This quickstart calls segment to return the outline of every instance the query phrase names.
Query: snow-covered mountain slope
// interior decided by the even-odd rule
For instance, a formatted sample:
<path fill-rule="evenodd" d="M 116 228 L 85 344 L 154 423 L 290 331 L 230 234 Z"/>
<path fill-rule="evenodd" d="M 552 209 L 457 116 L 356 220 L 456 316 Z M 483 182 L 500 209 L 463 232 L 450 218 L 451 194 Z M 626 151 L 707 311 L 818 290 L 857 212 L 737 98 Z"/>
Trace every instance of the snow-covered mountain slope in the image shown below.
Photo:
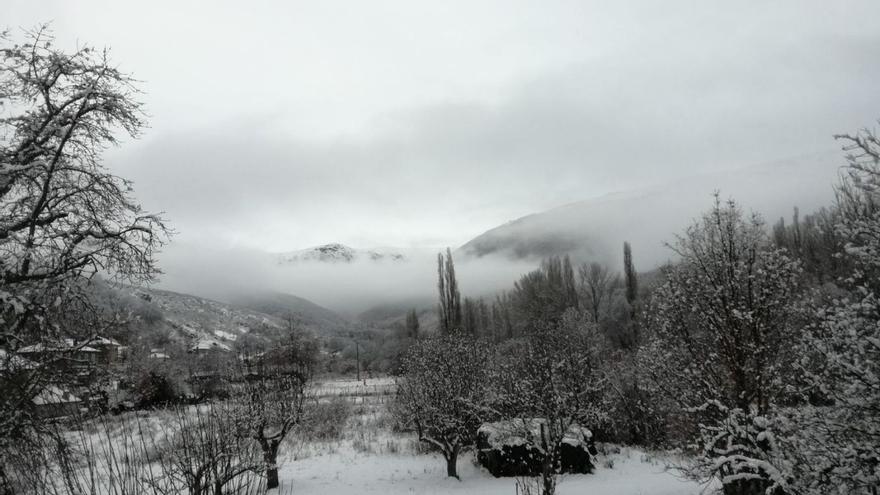
<path fill-rule="evenodd" d="M 836 182 L 838 167 L 843 163 L 840 153 L 830 152 L 769 163 L 742 169 L 702 175 L 650 189 L 620 193 L 575 203 L 520 218 L 490 230 L 466 243 L 457 252 L 477 258 L 489 255 L 498 255 L 512 259 L 541 259 L 549 256 L 569 254 L 579 260 L 598 260 L 620 266 L 622 243 L 628 240 L 632 245 L 637 268 L 648 271 L 669 259 L 672 253 L 664 246 L 712 205 L 714 191 L 719 191 L 722 199 L 734 198 L 746 212 L 753 211 L 761 214 L 769 224 L 783 216 L 790 217 L 794 206 L 799 207 L 802 214 L 833 203 L 832 184 Z"/>
<path fill-rule="evenodd" d="M 349 263 L 359 261 L 382 261 L 401 262 L 407 260 L 407 256 L 402 251 L 389 248 L 357 249 L 338 243 L 333 243 L 300 250 L 277 254 L 278 264 L 289 264 L 305 262 Z"/>
<path fill-rule="evenodd" d="M 232 345 L 244 334 L 255 334 L 267 339 L 283 338 L 292 323 L 297 330 L 303 330 L 319 336 L 344 331 L 350 327 L 348 322 L 330 310 L 298 297 L 279 293 L 252 295 L 248 297 L 241 296 L 241 300 L 226 303 L 192 295 L 164 290 L 144 288 L 127 288 L 119 290 L 126 292 L 150 311 L 152 326 L 158 328 L 165 327 L 181 341 L 188 342 L 208 341 L 213 340 L 226 345 Z"/>
<path fill-rule="evenodd" d="M 275 333 L 285 328 L 284 323 L 281 319 L 264 313 L 196 296 L 169 291 L 154 289 L 138 288 L 133 290 L 134 295 L 156 307 L 160 313 L 162 321 L 176 331 L 183 337 L 194 340 L 215 339 L 221 342 L 232 343 L 245 334 L 253 332 L 266 333 Z"/>

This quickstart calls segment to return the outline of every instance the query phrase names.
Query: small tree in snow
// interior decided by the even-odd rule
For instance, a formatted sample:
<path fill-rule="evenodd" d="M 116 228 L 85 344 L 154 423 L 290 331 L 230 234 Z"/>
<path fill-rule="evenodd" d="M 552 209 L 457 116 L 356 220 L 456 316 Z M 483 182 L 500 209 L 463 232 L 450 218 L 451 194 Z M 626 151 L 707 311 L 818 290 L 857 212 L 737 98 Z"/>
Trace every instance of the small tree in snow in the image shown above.
<path fill-rule="evenodd" d="M 458 477 L 456 465 L 459 454 L 475 442 L 476 434 L 481 422 L 481 410 L 479 405 L 484 400 L 486 366 L 490 354 L 487 346 L 484 342 L 459 332 L 421 339 L 410 348 L 404 358 L 395 406 L 395 411 L 401 422 L 414 428 L 420 440 L 440 450 L 447 463 L 447 476 Z"/>
<path fill-rule="evenodd" d="M 203 406 L 175 408 L 170 411 L 165 440 L 158 443 L 160 448 L 157 456 L 159 477 L 163 479 L 165 490 L 160 489 L 159 482 L 152 488 L 158 493 L 180 493 L 184 487 L 189 495 L 216 495 L 257 493 L 262 486 L 256 474 L 262 471 L 259 449 L 236 420 L 236 410 L 230 403 L 216 402 Z"/>
<path fill-rule="evenodd" d="M 279 487 L 278 470 L 278 454 L 281 443 L 303 420 L 308 387 L 315 370 L 317 353 L 317 346 L 315 342 L 294 334 L 286 344 L 266 352 L 260 357 L 256 372 L 248 376 L 243 396 L 237 399 L 239 403 L 238 410 L 240 426 L 259 445 L 263 459 L 263 468 L 267 478 L 267 489 Z"/>

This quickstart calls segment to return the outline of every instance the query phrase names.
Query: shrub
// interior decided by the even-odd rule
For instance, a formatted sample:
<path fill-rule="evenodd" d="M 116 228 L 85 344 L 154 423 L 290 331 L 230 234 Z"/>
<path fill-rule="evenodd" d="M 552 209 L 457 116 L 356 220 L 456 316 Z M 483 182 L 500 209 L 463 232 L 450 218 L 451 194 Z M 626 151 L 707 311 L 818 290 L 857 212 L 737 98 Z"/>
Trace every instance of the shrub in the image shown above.
<path fill-rule="evenodd" d="M 150 371 L 139 380 L 136 384 L 133 391 L 136 398 L 135 403 L 138 408 L 153 408 L 162 406 L 173 403 L 177 400 L 178 394 L 176 388 L 169 378 L 155 371 Z"/>
<path fill-rule="evenodd" d="M 337 440 L 342 437 L 345 425 L 351 415 L 352 407 L 346 398 L 338 397 L 326 402 L 316 402 L 305 410 L 303 434 L 304 439 L 314 441 L 328 441 Z"/>

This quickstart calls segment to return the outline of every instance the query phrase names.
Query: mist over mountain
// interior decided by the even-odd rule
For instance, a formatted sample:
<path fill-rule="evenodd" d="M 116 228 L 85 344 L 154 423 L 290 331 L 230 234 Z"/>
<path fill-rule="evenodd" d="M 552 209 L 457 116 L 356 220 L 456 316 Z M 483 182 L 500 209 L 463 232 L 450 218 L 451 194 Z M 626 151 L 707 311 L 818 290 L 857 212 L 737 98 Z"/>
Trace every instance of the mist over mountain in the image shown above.
<path fill-rule="evenodd" d="M 304 298 L 284 293 L 268 291 L 260 291 L 239 294 L 230 296 L 231 302 L 237 306 L 273 316 L 287 324 L 293 324 L 295 328 L 309 330 L 317 334 L 337 333 L 350 330 L 351 323 L 347 320 L 331 310 L 316 304 Z"/>
<path fill-rule="evenodd" d="M 514 260 L 538 260 L 551 256 L 570 255 L 578 261 L 598 261 L 620 267 L 622 242 L 628 241 L 633 245 L 637 266 L 643 270 L 653 269 L 669 259 L 672 253 L 664 246 L 712 204 L 714 191 L 718 191 L 722 200 L 734 199 L 745 211 L 759 213 L 769 225 L 784 217 L 789 219 L 795 206 L 802 212 L 809 212 L 832 203 L 839 153 L 829 152 L 782 160 L 731 171 L 693 176 L 685 180 L 643 190 L 622 192 L 566 205 L 520 218 L 490 230 L 463 245 L 457 252 L 470 257 L 502 256 Z"/>
<path fill-rule="evenodd" d="M 315 261 L 333 263 L 349 263 L 364 260 L 376 262 L 386 261 L 399 262 L 407 261 L 407 257 L 403 250 L 392 248 L 357 249 L 340 243 L 332 243 L 310 248 L 278 254 L 277 259 L 279 264 L 289 264 Z"/>
<path fill-rule="evenodd" d="M 578 261 L 600 261 L 619 268 L 621 261 L 621 245 L 625 239 L 633 245 L 636 267 L 646 272 L 671 258 L 671 252 L 664 246 L 712 204 L 714 191 L 719 191 L 722 199 L 734 198 L 745 210 L 760 213 L 770 225 L 782 216 L 789 218 L 795 205 L 804 213 L 833 203 L 833 188 L 841 161 L 839 152 L 827 152 L 765 163 L 740 169 L 695 175 L 681 181 L 647 189 L 627 191 L 577 202 L 527 216 L 490 229 L 454 250 L 462 294 L 487 297 L 505 288 L 548 256 L 569 254 Z M 361 313 L 366 321 L 383 320 L 410 307 L 430 307 L 436 297 L 436 254 L 443 249 L 352 248 L 339 242 L 280 254 L 253 249 L 193 246 L 177 240 L 162 255 L 163 276 L 160 287 L 234 303 L 280 315 L 287 307 L 296 308 L 295 295 L 337 313 L 349 321 L 359 320 Z M 281 297 L 259 298 L 273 292 L 293 295 Z"/>

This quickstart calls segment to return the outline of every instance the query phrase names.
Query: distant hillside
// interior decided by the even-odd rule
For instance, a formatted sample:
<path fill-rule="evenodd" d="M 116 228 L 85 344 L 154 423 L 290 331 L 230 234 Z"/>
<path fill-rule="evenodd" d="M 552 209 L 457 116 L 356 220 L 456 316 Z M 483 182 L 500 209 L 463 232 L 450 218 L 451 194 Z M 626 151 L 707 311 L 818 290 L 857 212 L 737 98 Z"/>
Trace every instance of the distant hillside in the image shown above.
<path fill-rule="evenodd" d="M 178 333 L 182 337 L 189 340 L 212 339 L 228 343 L 234 342 L 242 335 L 253 332 L 264 334 L 274 334 L 285 329 L 285 324 L 281 319 L 264 313 L 187 294 L 155 289 L 139 288 L 130 288 L 131 294 L 157 308 L 160 313 L 159 323 L 163 323 Z"/>
<path fill-rule="evenodd" d="M 407 313 L 414 309 L 418 312 L 428 309 L 432 309 L 436 303 L 433 298 L 421 297 L 423 298 L 410 298 L 392 301 L 374 306 L 358 314 L 356 320 L 361 323 L 383 325 L 387 322 L 401 320 L 405 319 Z"/>
<path fill-rule="evenodd" d="M 287 325 L 287 319 L 292 317 L 295 327 L 308 330 L 318 335 L 348 331 L 351 327 L 351 322 L 329 309 L 325 308 L 303 298 L 280 292 L 265 291 L 231 296 L 229 300 L 232 304 L 268 315 L 282 321 Z"/>
<path fill-rule="evenodd" d="M 840 155 L 835 152 L 797 158 L 736 170 L 704 175 L 650 189 L 622 193 L 574 203 L 521 218 L 492 229 L 464 244 L 457 252 L 477 258 L 495 254 L 512 259 L 537 260 L 550 256 L 569 254 L 581 261 L 596 260 L 619 265 L 621 258 L 621 246 L 624 241 L 631 241 L 637 267 L 642 270 L 653 268 L 670 258 L 672 253 L 662 244 L 671 240 L 712 204 L 712 192 L 719 190 L 723 199 L 733 198 L 747 211 L 759 212 L 771 225 L 781 216 L 790 217 L 793 206 L 798 206 L 804 214 L 833 202 L 832 185 L 836 179 Z"/>

